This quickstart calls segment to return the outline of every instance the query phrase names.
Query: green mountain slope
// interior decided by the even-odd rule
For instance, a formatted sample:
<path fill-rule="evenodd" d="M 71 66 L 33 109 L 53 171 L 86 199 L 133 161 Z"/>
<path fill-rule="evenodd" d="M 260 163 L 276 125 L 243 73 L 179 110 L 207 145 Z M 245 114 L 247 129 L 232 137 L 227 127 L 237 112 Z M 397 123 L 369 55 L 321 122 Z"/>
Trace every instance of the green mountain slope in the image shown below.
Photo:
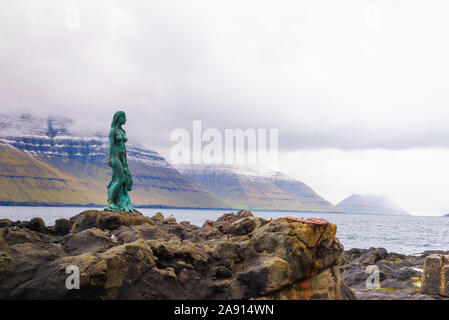
<path fill-rule="evenodd" d="M 111 177 L 111 169 L 107 166 L 108 138 L 102 135 L 76 136 L 71 133 L 72 120 L 68 119 L 44 119 L 31 115 L 12 116 L 0 114 L 0 167 L 0 204 L 85 205 L 105 205 L 107 196 L 106 187 Z M 128 162 L 135 181 L 130 195 L 134 206 L 158 206 L 192 208 L 222 208 L 274 210 L 319 211 L 342 212 L 316 193 L 303 183 L 278 173 L 264 176 L 254 173 L 254 168 L 234 168 L 230 170 L 218 165 L 180 168 L 181 172 L 176 169 L 157 153 L 147 148 L 133 145 L 131 140 L 127 145 Z M 101 128 L 100 132 L 107 132 L 109 128 Z"/>
<path fill-rule="evenodd" d="M 305 206 L 308 210 L 313 211 L 339 212 L 343 211 L 319 195 L 311 188 L 303 182 L 293 179 L 287 176 L 280 173 L 277 173 L 269 178 L 271 181 L 284 192 L 291 196 Z"/>
<path fill-rule="evenodd" d="M 111 171 L 108 167 L 98 164 L 68 157 L 51 157 L 41 154 L 33 155 L 29 152 L 23 151 L 3 143 L 0 147 L 0 203 L 5 204 L 60 205 L 105 205 L 107 196 L 106 187 L 111 175 Z M 131 195 L 133 203 L 137 206 L 160 206 L 202 208 L 223 208 L 229 206 L 213 195 L 192 183 L 171 167 L 158 167 L 131 160 L 128 165 L 134 176 L 134 186 Z"/>
<path fill-rule="evenodd" d="M 227 166 L 211 165 L 202 166 L 200 165 L 184 165 L 177 168 L 181 173 L 197 183 L 203 188 L 209 191 L 224 201 L 230 204 L 232 208 L 241 208 L 257 210 L 284 210 L 307 211 L 338 212 L 343 212 L 318 195 L 309 187 L 303 183 L 283 175 L 271 176 L 259 176 L 239 171 Z"/>
<path fill-rule="evenodd" d="M 85 205 L 94 203 L 99 204 L 103 202 L 100 191 L 103 184 L 91 179 L 83 181 L 73 176 L 68 175 L 24 152 L 8 145 L 0 145 L 0 203 L 21 204 L 81 204 Z"/>

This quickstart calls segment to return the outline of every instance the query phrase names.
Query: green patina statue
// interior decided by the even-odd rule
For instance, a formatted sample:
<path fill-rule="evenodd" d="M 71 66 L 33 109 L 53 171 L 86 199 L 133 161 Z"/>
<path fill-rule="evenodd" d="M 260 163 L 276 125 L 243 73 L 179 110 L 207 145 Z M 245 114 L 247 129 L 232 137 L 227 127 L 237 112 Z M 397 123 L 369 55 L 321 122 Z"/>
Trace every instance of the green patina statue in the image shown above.
<path fill-rule="evenodd" d="M 112 179 L 108 186 L 108 203 L 104 210 L 109 211 L 119 211 L 124 210 L 127 212 L 138 212 L 133 208 L 128 192 L 132 190 L 133 181 L 131 173 L 128 167 L 125 144 L 127 140 L 125 132 L 122 127 L 126 122 L 126 116 L 123 111 L 119 111 L 114 114 L 110 132 L 109 133 L 109 149 L 108 164 L 112 169 Z"/>

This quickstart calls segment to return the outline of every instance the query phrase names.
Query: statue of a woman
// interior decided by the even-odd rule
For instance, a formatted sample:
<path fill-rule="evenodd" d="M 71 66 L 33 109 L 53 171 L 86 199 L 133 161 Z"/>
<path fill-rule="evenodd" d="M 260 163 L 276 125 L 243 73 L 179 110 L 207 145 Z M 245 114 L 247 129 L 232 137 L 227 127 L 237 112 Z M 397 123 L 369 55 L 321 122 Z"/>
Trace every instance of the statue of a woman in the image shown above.
<path fill-rule="evenodd" d="M 111 211 L 119 211 L 124 210 L 127 212 L 132 212 L 136 211 L 132 205 L 129 196 L 128 191 L 131 191 L 133 183 L 132 177 L 128 167 L 125 144 L 127 140 L 125 132 L 122 127 L 126 122 L 126 114 L 122 111 L 117 111 L 114 115 L 109 134 L 109 149 L 108 164 L 112 169 L 112 179 L 108 186 L 108 203 L 104 210 Z"/>

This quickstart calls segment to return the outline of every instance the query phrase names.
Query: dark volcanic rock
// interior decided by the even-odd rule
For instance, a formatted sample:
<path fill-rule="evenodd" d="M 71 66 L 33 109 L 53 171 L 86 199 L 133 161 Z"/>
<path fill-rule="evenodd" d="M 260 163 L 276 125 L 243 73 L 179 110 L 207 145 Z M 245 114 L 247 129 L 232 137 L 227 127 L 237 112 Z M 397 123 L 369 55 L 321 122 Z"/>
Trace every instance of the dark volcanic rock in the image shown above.
<path fill-rule="evenodd" d="M 421 291 L 424 293 L 440 295 L 449 298 L 449 255 L 439 254 L 432 254 L 427 257 L 426 258 L 424 266 L 423 278 Z"/>
<path fill-rule="evenodd" d="M 68 220 L 63 218 L 55 221 L 55 224 L 54 229 L 56 234 L 59 235 L 63 236 L 69 234 L 72 228 L 72 223 Z"/>
<path fill-rule="evenodd" d="M 434 294 L 424 294 L 420 291 L 423 265 L 426 257 L 434 252 L 428 252 L 418 255 L 405 255 L 393 253 L 389 253 L 383 248 L 359 249 L 355 248 L 344 252 L 344 264 L 340 267 L 341 276 L 344 281 L 356 294 L 359 299 L 418 299 L 422 300 L 435 299 L 443 299 L 439 296 Z M 377 267 L 379 280 L 379 287 L 375 288 L 367 287 L 367 280 L 373 272 Z"/>
<path fill-rule="evenodd" d="M 218 266 L 214 271 L 215 277 L 222 279 L 226 279 L 232 277 L 232 270 L 229 268 L 225 266 Z"/>
<path fill-rule="evenodd" d="M 271 221 L 255 217 L 248 211 L 240 211 L 236 214 L 227 214 L 214 221 L 210 221 L 202 228 L 159 215 L 149 218 L 142 215 L 89 210 L 55 226 L 53 234 L 33 231 L 23 226 L 5 223 L 0 228 L 0 299 L 244 299 L 355 299 L 354 295 L 340 278 L 339 265 L 342 260 L 343 247 L 335 236 L 337 227 L 332 224 L 325 226 L 313 226 L 283 218 Z M 65 270 L 69 266 L 77 266 L 80 272 L 80 290 L 68 290 L 65 285 L 68 275 Z M 71 232 L 62 236 L 70 226 Z"/>
<path fill-rule="evenodd" d="M 47 229 L 44 222 L 42 218 L 37 217 L 32 219 L 31 219 L 29 223 L 27 224 L 27 228 L 34 231 L 42 233 L 44 233 L 48 230 Z"/>
<path fill-rule="evenodd" d="M 100 252 L 105 250 L 113 246 L 113 242 L 108 232 L 97 229 L 88 229 L 81 232 L 68 235 L 61 240 L 63 251 L 71 255 L 79 255 L 85 253 L 91 253 Z"/>
<path fill-rule="evenodd" d="M 8 227 L 13 225 L 13 222 L 11 220 L 7 219 L 0 219 L 0 228 L 3 227 Z"/>
<path fill-rule="evenodd" d="M 151 219 L 148 218 L 137 212 L 127 213 L 124 211 L 118 212 L 114 212 L 91 210 L 89 210 L 70 218 L 70 221 L 73 225 L 73 231 L 74 233 L 83 231 L 92 228 L 99 228 L 103 229 L 112 230 L 117 229 L 123 226 L 137 225 L 145 223 L 154 224 Z"/>
<path fill-rule="evenodd" d="M 99 221 L 99 227 L 104 230 L 112 230 L 119 229 L 123 224 L 124 226 L 124 221 L 119 216 L 113 215 L 102 215 Z"/>

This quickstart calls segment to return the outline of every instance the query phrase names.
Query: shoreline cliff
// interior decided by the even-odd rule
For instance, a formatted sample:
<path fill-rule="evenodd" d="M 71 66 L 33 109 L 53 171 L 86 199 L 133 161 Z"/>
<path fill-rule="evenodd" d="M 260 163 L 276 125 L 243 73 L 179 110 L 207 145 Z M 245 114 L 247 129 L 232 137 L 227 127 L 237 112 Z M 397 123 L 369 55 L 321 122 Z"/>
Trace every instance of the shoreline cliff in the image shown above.
<path fill-rule="evenodd" d="M 340 278 L 339 266 L 343 257 L 343 247 L 335 236 L 336 226 L 329 223 L 318 225 L 282 218 L 270 221 L 253 216 L 251 212 L 242 210 L 235 214 L 225 214 L 215 221 L 207 221 L 203 227 L 198 227 L 186 222 L 179 223 L 172 217 L 165 218 L 160 213 L 151 218 L 136 213 L 130 214 L 88 210 L 68 220 L 64 219 L 57 220 L 55 226 L 47 227 L 39 217 L 25 223 L 0 220 L 0 299 L 355 299 L 354 295 Z M 66 270 L 67 266 L 76 266 L 80 273 L 80 290 L 68 290 L 65 285 L 67 278 Z"/>
<path fill-rule="evenodd" d="M 437 292 L 422 293 L 421 285 L 427 257 L 445 257 L 449 252 L 435 251 L 409 256 L 388 252 L 381 248 L 344 250 L 336 235 L 337 226 L 322 219 L 305 220 L 287 217 L 271 220 L 255 217 L 250 211 L 240 210 L 237 214 L 227 213 L 214 221 L 207 220 L 201 228 L 186 221 L 178 223 L 174 217 L 165 217 L 160 213 L 150 218 L 137 213 L 127 213 L 87 210 L 71 218 L 57 220 L 54 226 L 47 227 L 39 217 L 25 222 L 0 219 L 0 299 L 263 299 L 448 299 Z M 80 276 L 80 289 L 70 290 L 66 287 L 68 266 L 78 267 Z M 367 268 L 378 268 L 379 288 L 366 288 Z M 448 268 L 442 263 L 440 269 Z"/>

